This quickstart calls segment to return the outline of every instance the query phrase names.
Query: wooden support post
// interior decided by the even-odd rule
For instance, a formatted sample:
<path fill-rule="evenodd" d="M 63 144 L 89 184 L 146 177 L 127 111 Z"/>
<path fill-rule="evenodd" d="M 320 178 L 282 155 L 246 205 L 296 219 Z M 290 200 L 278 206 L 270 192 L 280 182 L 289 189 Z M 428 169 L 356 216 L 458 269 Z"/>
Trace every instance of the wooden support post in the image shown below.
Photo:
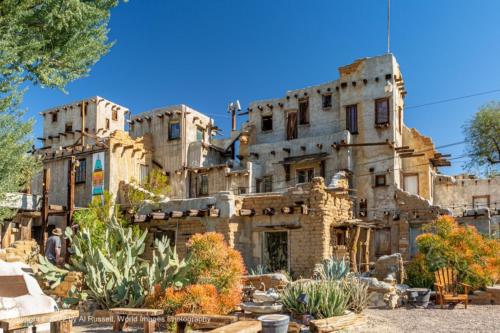
<path fill-rule="evenodd" d="M 65 320 L 57 322 L 52 322 L 50 325 L 50 333 L 70 333 L 73 331 L 72 328 L 72 321 L 71 319 L 69 320 Z"/>
<path fill-rule="evenodd" d="M 356 230 L 352 239 L 351 240 L 350 245 L 351 243 L 350 250 L 350 265 L 351 271 L 355 273 L 358 272 L 357 266 L 357 262 L 356 258 L 357 252 L 358 242 L 360 234 L 361 227 L 358 225 L 357 227 L 356 225 Z"/>
<path fill-rule="evenodd" d="M 49 207 L 49 198 L 48 198 L 50 187 L 50 169 L 43 169 L 43 182 L 41 216 L 42 232 L 40 248 L 40 252 L 43 256 L 45 252 L 45 246 L 47 227 L 48 223 Z"/>
<path fill-rule="evenodd" d="M 370 240 L 371 228 L 367 228 L 366 231 L 365 249 L 364 256 L 364 272 L 368 272 L 370 268 L 370 263 L 369 265 L 370 259 L 369 249 L 370 247 Z"/>
<path fill-rule="evenodd" d="M 75 185 L 76 163 L 76 159 L 73 155 L 68 162 L 68 180 L 67 203 L 67 211 L 66 218 L 67 216 L 66 226 L 71 228 L 73 224 L 74 207 L 75 191 Z M 66 239 L 65 252 L 65 262 L 69 263 L 69 253 L 68 249 L 70 245 L 70 241 Z"/>

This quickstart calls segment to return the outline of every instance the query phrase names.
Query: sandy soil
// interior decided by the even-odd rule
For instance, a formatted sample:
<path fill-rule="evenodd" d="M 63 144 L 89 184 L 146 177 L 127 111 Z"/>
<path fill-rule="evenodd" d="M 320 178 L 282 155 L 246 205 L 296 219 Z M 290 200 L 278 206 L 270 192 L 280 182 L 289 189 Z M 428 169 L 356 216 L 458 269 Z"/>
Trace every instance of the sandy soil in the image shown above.
<path fill-rule="evenodd" d="M 375 333 L 379 332 L 384 333 L 419 332 L 426 333 L 463 332 L 486 333 L 500 333 L 500 306 L 478 305 L 470 305 L 466 311 L 462 305 L 458 305 L 455 309 L 411 309 L 401 308 L 393 310 L 379 309 L 368 309 L 364 311 L 366 318 L 366 323 L 361 326 L 347 330 L 348 333 Z M 73 332 L 98 332 L 103 333 L 112 332 L 111 326 L 105 325 L 87 325 L 83 326 L 75 326 Z M 142 332 L 142 329 L 130 328 L 127 332 Z"/>

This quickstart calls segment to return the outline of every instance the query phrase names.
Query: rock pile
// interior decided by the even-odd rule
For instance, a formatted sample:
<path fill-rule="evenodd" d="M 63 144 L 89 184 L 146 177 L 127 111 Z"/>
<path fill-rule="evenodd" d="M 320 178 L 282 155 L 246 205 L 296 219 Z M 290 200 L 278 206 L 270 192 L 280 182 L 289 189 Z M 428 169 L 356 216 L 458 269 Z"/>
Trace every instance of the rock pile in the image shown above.
<path fill-rule="evenodd" d="M 22 241 L 15 241 L 11 246 L 4 249 L 0 251 L 0 260 L 7 262 L 21 262 L 25 263 L 30 264 L 36 261 L 36 258 L 39 251 L 39 247 L 35 240 L 24 240 Z"/>

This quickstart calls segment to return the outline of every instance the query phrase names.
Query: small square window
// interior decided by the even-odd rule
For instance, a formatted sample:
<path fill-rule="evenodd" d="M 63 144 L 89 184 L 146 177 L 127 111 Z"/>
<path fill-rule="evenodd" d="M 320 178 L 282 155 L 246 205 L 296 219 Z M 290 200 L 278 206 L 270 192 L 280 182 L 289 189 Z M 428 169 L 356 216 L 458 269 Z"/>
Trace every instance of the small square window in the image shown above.
<path fill-rule="evenodd" d="M 58 120 L 58 114 L 59 113 L 55 112 L 51 114 L 51 118 L 52 122 L 57 122 Z"/>
<path fill-rule="evenodd" d="M 297 170 L 297 183 L 306 183 L 311 182 L 314 177 L 314 169 L 310 168 L 312 169 L 305 169 Z"/>
<path fill-rule="evenodd" d="M 376 175 L 375 180 L 375 186 L 385 186 L 386 184 L 386 175 Z"/>
<path fill-rule="evenodd" d="M 238 190 L 238 194 L 245 194 L 247 193 L 247 189 L 244 187 L 239 187 Z"/>
<path fill-rule="evenodd" d="M 273 119 L 272 115 L 263 115 L 262 118 L 262 131 L 271 131 L 273 128 Z"/>
<path fill-rule="evenodd" d="M 118 111 L 116 110 L 112 110 L 112 119 L 113 121 L 117 121 L 118 119 Z"/>
<path fill-rule="evenodd" d="M 323 95 L 322 96 L 322 105 L 323 109 L 330 109 L 332 106 L 332 94 L 325 94 Z"/>
<path fill-rule="evenodd" d="M 72 123 L 66 123 L 65 128 L 65 132 L 68 133 L 73 132 Z"/>
<path fill-rule="evenodd" d="M 178 122 L 171 122 L 169 125 L 169 136 L 168 134 L 169 140 L 175 140 L 180 138 L 180 123 Z"/>

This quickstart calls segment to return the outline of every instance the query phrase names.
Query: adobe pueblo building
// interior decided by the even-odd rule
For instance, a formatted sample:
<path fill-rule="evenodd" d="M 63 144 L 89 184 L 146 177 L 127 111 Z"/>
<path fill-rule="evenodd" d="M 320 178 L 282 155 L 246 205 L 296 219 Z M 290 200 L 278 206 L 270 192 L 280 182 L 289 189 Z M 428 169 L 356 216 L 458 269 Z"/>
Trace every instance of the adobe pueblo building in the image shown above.
<path fill-rule="evenodd" d="M 310 275 L 316 263 L 330 256 L 348 256 L 354 270 L 367 270 L 371 261 L 382 255 L 401 252 L 407 259 L 415 253 L 415 238 L 421 231 L 421 226 L 444 214 L 467 215 L 456 204 L 457 199 L 471 205 L 478 201 L 487 212 L 488 226 L 481 231 L 494 234 L 498 191 L 486 186 L 478 186 L 473 195 L 460 194 L 450 177 L 439 174 L 438 168 L 451 164 L 437 151 L 431 139 L 406 126 L 404 100 L 406 93 L 403 76 L 394 55 L 386 55 L 361 59 L 340 68 L 337 80 L 315 86 L 289 91 L 276 98 L 252 102 L 244 112 L 249 118 L 238 130 L 234 124 L 228 138 L 216 139 L 219 129 L 210 117 L 185 105 L 165 107 L 134 115 L 126 120 L 129 110 L 99 97 L 43 111 L 44 123 L 43 147 L 37 150 L 50 177 L 40 177 L 33 182 L 33 194 L 43 197 L 45 210 L 33 213 L 31 222 L 39 240 L 50 224 L 64 227 L 71 222 L 72 210 L 87 206 L 92 198 L 108 190 L 125 211 L 128 207 L 126 197 L 133 179 L 140 185 L 154 168 L 169 176 L 170 196 L 147 204 L 130 220 L 149 230 L 149 245 L 157 237 L 168 236 L 181 254 L 185 254 L 187 241 L 194 233 L 212 231 L 222 232 L 230 245 L 240 250 L 249 269 L 261 264 L 271 270 L 285 269 L 300 275 Z M 72 169 L 75 173 L 75 185 L 68 181 Z M 497 184 L 495 179 L 484 181 Z"/>

